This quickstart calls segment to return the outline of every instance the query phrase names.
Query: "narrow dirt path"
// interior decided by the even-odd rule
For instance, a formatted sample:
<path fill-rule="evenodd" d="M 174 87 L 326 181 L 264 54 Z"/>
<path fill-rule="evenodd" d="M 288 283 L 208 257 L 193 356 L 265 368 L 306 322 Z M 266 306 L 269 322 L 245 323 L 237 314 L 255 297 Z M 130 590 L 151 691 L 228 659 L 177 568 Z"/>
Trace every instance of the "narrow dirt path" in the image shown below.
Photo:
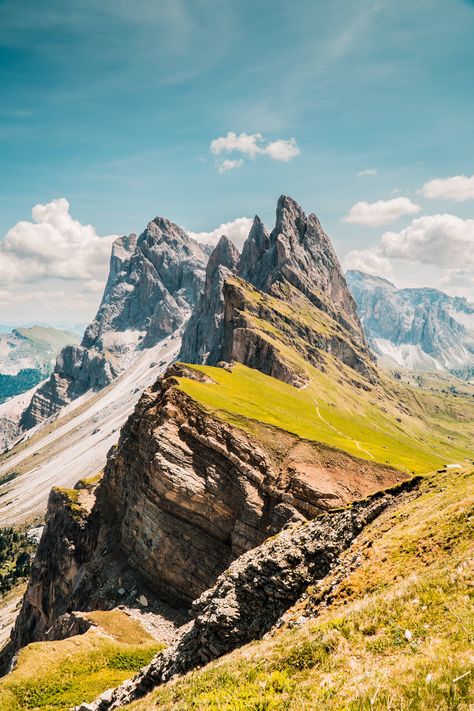
<path fill-rule="evenodd" d="M 372 453 L 361 446 L 360 442 L 346 434 L 342 432 L 335 427 L 322 416 L 319 409 L 319 404 L 313 397 L 313 401 L 315 405 L 317 414 L 320 420 L 338 434 L 344 438 L 354 442 L 357 448 L 368 456 L 373 460 L 375 459 Z"/>

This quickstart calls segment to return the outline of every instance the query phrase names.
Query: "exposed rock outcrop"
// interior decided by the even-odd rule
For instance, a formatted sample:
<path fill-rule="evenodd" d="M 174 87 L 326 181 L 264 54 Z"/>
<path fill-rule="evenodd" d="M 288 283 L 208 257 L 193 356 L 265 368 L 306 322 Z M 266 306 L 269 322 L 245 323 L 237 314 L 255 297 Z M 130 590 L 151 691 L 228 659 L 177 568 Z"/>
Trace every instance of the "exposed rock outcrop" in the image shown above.
<path fill-rule="evenodd" d="M 68 346 L 60 352 L 51 378 L 36 392 L 21 419 L 23 429 L 29 429 L 58 411 L 66 404 L 91 389 L 99 391 L 133 363 L 138 350 L 155 345 L 161 340 L 183 326 L 197 302 L 204 280 L 204 273 L 207 257 L 199 245 L 174 223 L 157 216 L 138 238 L 134 234 L 116 239 L 112 250 L 109 275 L 100 307 L 95 318 L 87 328 L 80 346 Z"/>
<path fill-rule="evenodd" d="M 227 239 L 225 253 L 220 242 L 210 259 L 214 267 L 207 271 L 205 288 L 195 312 L 185 330 L 180 358 L 183 362 L 216 364 L 220 361 L 238 361 L 295 385 L 302 385 L 306 381 L 292 369 L 271 340 L 255 328 L 255 322 L 248 314 L 259 320 L 267 319 L 266 304 L 256 303 L 245 288 L 245 283 L 259 294 L 267 294 L 283 302 L 300 301 L 300 311 L 323 313 L 326 321 L 331 323 L 331 333 L 319 323 L 307 324 L 299 333 L 301 347 L 314 365 L 320 367 L 322 361 L 316 350 L 329 352 L 372 382 L 377 378 L 357 314 L 355 303 L 349 291 L 331 243 L 314 214 L 307 216 L 296 202 L 283 195 L 278 201 L 275 227 L 269 235 L 259 216 L 255 218 L 239 259 L 234 249 L 230 263 L 227 255 L 229 248 Z M 231 276 L 238 277 L 243 287 L 238 286 Z"/>
<path fill-rule="evenodd" d="M 79 484 L 75 491 L 53 490 L 48 507 L 47 521 L 13 638 L 14 650 L 31 641 L 44 639 L 47 631 L 61 615 L 77 610 L 113 607 L 122 601 L 116 591 L 127 580 L 126 589 L 144 586 L 147 594 L 179 604 L 188 604 L 209 588 L 234 559 L 258 545 L 290 522 L 303 520 L 402 480 L 404 475 L 388 467 L 378 465 L 271 428 L 261 440 L 273 443 L 269 449 L 242 431 L 210 415 L 178 387 L 179 377 L 206 377 L 196 371 L 175 364 L 153 390 L 146 391 L 122 431 L 118 447 L 111 451 L 101 484 Z M 273 454 L 281 437 L 281 455 Z"/>
<path fill-rule="evenodd" d="M 359 533 L 381 513 L 395 502 L 402 492 L 416 485 L 414 481 L 391 492 L 379 494 L 344 510 L 323 515 L 304 525 L 293 524 L 274 538 L 242 556 L 217 580 L 215 585 L 193 603 L 194 621 L 184 629 L 177 642 L 159 655 L 132 680 L 125 683 L 92 705 L 92 709 L 103 711 L 119 708 L 144 695 L 159 685 L 223 655 L 248 642 L 261 637 L 270 630 L 289 607 L 297 601 L 310 585 L 328 576 L 337 564 L 341 553 L 349 547 Z"/>
<path fill-rule="evenodd" d="M 353 270 L 347 272 L 346 277 L 350 288 L 357 303 L 365 333 L 375 353 L 389 365 L 409 368 L 413 370 L 444 370 L 455 371 L 462 375 L 463 368 L 467 373 L 474 365 L 474 305 L 463 298 L 452 297 L 436 289 L 428 288 L 412 288 L 398 289 L 386 279 Z"/>
<path fill-rule="evenodd" d="M 226 236 L 222 236 L 210 256 L 206 270 L 206 276 L 204 289 L 197 305 L 188 323 L 183 336 L 182 353 L 193 354 L 190 362 L 205 363 L 215 363 L 219 361 L 223 336 L 225 303 L 223 289 L 226 279 L 237 272 L 240 255 L 233 244 Z"/>

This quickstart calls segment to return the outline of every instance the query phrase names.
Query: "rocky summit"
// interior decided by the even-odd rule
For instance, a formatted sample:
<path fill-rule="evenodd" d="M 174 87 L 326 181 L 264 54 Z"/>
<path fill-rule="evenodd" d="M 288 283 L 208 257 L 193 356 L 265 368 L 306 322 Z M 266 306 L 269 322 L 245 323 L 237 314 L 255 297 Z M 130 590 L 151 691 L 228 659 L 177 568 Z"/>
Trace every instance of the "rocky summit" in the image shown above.
<path fill-rule="evenodd" d="M 413 288 L 397 289 L 389 280 L 351 269 L 346 275 L 347 282 L 356 302 L 367 339 L 380 360 L 390 366 L 427 371 L 450 371 L 462 377 L 470 377 L 474 367 L 474 305 L 463 298 L 449 296 L 438 289 L 426 288 Z"/>
<path fill-rule="evenodd" d="M 109 274 L 101 303 L 95 318 L 86 329 L 81 345 L 66 347 L 59 353 L 52 376 L 35 394 L 22 416 L 21 424 L 24 429 L 29 429 L 58 411 L 66 404 L 89 390 L 100 390 L 132 364 L 138 351 L 152 346 L 182 327 L 188 319 L 202 287 L 207 257 L 199 245 L 175 224 L 158 216 L 148 224 L 144 232 L 137 238 L 134 234 L 117 239 L 112 248 Z"/>
<path fill-rule="evenodd" d="M 269 315 L 269 301 L 257 302 L 255 296 L 248 297 L 245 292 L 251 288 L 259 294 L 268 294 L 280 302 L 302 302 L 298 308 L 320 320 L 324 318 L 332 327 L 325 330 L 312 326 L 309 317 L 299 331 L 307 356 L 314 364 L 318 362 L 317 354 L 320 349 L 334 354 L 343 362 L 370 378 L 375 377 L 370 355 L 358 317 L 354 300 L 348 289 L 335 252 L 317 217 L 313 214 L 306 216 L 301 207 L 292 199 L 282 195 L 277 203 L 275 227 L 269 235 L 259 216 L 255 217 L 253 224 L 240 256 L 225 237 L 221 240 L 211 256 L 206 274 L 205 287 L 197 308 L 185 330 L 180 358 L 186 362 L 215 364 L 221 361 L 238 361 L 294 384 L 303 384 L 299 375 L 291 370 L 281 353 L 257 332 L 255 321 L 278 319 L 282 323 L 282 316 Z M 297 328 L 295 324 L 287 323 L 288 340 L 295 335 Z"/>

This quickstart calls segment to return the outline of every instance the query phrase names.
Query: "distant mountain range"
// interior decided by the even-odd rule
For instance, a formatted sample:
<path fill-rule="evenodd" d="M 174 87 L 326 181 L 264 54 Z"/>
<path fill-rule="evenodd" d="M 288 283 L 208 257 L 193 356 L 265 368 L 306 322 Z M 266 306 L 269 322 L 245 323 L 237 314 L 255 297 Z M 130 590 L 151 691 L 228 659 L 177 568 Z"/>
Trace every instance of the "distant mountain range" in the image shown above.
<path fill-rule="evenodd" d="M 0 335 L 0 403 L 30 389 L 50 375 L 58 351 L 67 344 L 73 344 L 78 342 L 77 336 L 67 331 L 38 326 L 12 329 L 7 327 L 2 328 Z"/>
<path fill-rule="evenodd" d="M 452 297 L 434 288 L 409 288 L 399 289 L 388 280 L 351 269 L 346 274 L 347 283 L 357 304 L 359 314 L 369 344 L 382 363 L 391 366 L 424 371 L 449 371 L 461 377 L 471 377 L 474 366 L 474 305 L 463 298 Z"/>

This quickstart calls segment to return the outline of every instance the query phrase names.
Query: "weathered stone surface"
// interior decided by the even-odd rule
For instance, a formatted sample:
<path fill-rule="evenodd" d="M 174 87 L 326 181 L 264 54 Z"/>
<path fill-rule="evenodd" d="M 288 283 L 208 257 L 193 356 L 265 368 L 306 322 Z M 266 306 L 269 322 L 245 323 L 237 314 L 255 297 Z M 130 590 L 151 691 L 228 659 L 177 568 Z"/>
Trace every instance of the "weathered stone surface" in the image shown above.
<path fill-rule="evenodd" d="M 226 236 L 222 236 L 211 254 L 206 270 L 206 278 L 203 292 L 195 309 L 186 327 L 183 337 L 182 353 L 186 362 L 207 363 L 217 363 L 220 359 L 221 344 L 223 336 L 225 303 L 223 291 L 223 287 L 227 277 L 237 272 L 240 255 L 234 245 Z"/>
<path fill-rule="evenodd" d="M 214 586 L 193 603 L 194 620 L 186 627 L 177 642 L 160 654 L 132 680 L 124 683 L 109 698 L 97 700 L 93 708 L 103 711 L 119 708 L 144 695 L 159 685 L 223 655 L 250 641 L 261 637 L 271 629 L 287 609 L 298 600 L 307 587 L 328 576 L 337 565 L 341 553 L 348 548 L 359 533 L 389 506 L 393 504 L 401 493 L 417 484 L 413 481 L 389 493 L 381 493 L 342 511 L 325 514 L 304 525 L 298 524 L 290 526 L 277 536 L 239 558 L 219 577 Z"/>
<path fill-rule="evenodd" d="M 183 326 L 197 302 L 204 280 L 204 272 L 207 256 L 198 244 L 176 225 L 160 216 L 151 221 L 138 239 L 134 234 L 116 239 L 112 250 L 109 275 L 100 307 L 95 318 L 87 328 L 80 346 L 68 346 L 59 353 L 52 377 L 36 392 L 21 419 L 22 428 L 28 429 L 54 414 L 66 404 L 90 389 L 101 390 L 134 362 L 137 350 L 155 345 L 161 340 Z"/>
<path fill-rule="evenodd" d="M 143 594 L 151 603 L 157 596 L 176 605 L 188 604 L 209 588 L 234 559 L 258 545 L 290 522 L 299 521 L 402 480 L 403 475 L 388 467 L 377 465 L 317 444 L 303 442 L 274 428 L 268 435 L 275 441 L 281 436 L 283 456 L 274 461 L 273 456 L 246 433 L 210 415 L 175 385 L 178 377 L 206 377 L 196 371 L 175 364 L 153 389 L 146 391 L 122 431 L 118 447 L 111 449 L 103 478 L 98 487 L 79 485 L 73 493 L 53 489 L 49 503 L 47 520 L 13 638 L 14 650 L 31 641 L 43 639 L 59 617 L 75 610 L 107 609 L 123 602 L 121 588 L 134 592 L 134 601 Z"/>
<path fill-rule="evenodd" d="M 283 196 L 278 200 L 275 229 L 269 234 L 257 215 L 239 259 L 235 249 L 229 262 L 226 256 L 230 250 L 228 240 L 217 246 L 210 260 L 214 268 L 207 270 L 205 288 L 198 305 L 185 330 L 180 357 L 183 362 L 215 364 L 221 361 L 237 361 L 297 386 L 303 385 L 305 380 L 290 367 L 275 345 L 258 333 L 249 319 L 249 314 L 267 322 L 272 315 L 245 296 L 245 283 L 284 302 L 294 294 L 305 300 L 302 309 L 322 311 L 334 322 L 334 332 L 330 336 L 322 328 L 315 330 L 308 327 L 296 334 L 303 344 L 304 354 L 313 365 L 320 368 L 322 360 L 317 351 L 329 352 L 372 382 L 377 378 L 357 314 L 355 303 L 348 289 L 333 247 L 315 215 L 306 216 L 300 206 L 289 197 Z M 243 289 L 237 286 L 231 276 L 240 277 Z M 288 332 L 298 327 L 293 323 L 288 323 Z"/>

